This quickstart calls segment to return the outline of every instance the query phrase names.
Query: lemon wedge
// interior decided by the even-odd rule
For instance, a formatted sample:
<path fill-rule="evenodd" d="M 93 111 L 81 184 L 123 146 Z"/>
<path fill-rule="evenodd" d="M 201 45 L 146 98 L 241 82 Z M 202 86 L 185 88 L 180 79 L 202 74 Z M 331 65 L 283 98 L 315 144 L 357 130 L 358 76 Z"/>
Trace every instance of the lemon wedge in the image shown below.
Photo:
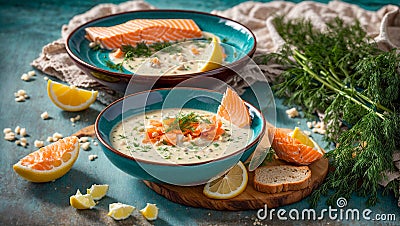
<path fill-rule="evenodd" d="M 130 205 L 125 204 L 121 203 L 111 203 L 113 204 L 109 204 L 109 211 L 107 215 L 111 217 L 115 220 L 123 220 L 128 218 L 136 208 Z"/>
<path fill-rule="evenodd" d="M 50 99 L 55 105 L 66 111 L 79 111 L 87 109 L 92 103 L 96 100 L 98 93 L 97 91 L 89 91 L 72 86 L 67 85 L 52 81 L 53 80 L 48 80 L 47 87 L 47 92 Z"/>
<path fill-rule="evenodd" d="M 296 139 L 302 143 L 303 144 L 313 148 L 315 147 L 314 143 L 309 137 L 309 136 L 302 131 L 301 130 L 299 127 L 295 127 L 295 128 L 291 134 L 291 137 Z"/>
<path fill-rule="evenodd" d="M 94 184 L 90 187 L 92 188 L 87 189 L 87 194 L 90 194 L 93 198 L 95 200 L 99 200 L 103 198 L 106 194 L 108 190 L 109 186 L 110 185 L 105 184 L 101 185 Z"/>
<path fill-rule="evenodd" d="M 78 209 L 92 209 L 96 204 L 93 199 L 91 195 L 89 194 L 82 195 L 78 188 L 78 190 L 75 195 L 71 196 L 70 199 L 70 205 L 75 208 Z"/>
<path fill-rule="evenodd" d="M 248 180 L 248 176 L 247 171 L 243 163 L 239 161 L 237 165 L 230 169 L 227 173 L 216 179 L 212 181 L 207 183 L 204 187 L 203 192 L 207 197 L 217 199 L 227 199 L 232 198 L 242 193 L 246 188 Z"/>
<path fill-rule="evenodd" d="M 203 72 L 215 69 L 221 67 L 222 64 L 224 60 L 224 55 L 223 48 L 220 44 L 218 40 L 214 35 L 210 44 L 207 48 L 206 47 L 205 53 L 207 53 L 202 61 L 199 66 L 199 72 Z"/>
<path fill-rule="evenodd" d="M 158 216 L 158 208 L 155 204 L 147 203 L 145 207 L 139 211 L 147 220 L 156 220 Z"/>

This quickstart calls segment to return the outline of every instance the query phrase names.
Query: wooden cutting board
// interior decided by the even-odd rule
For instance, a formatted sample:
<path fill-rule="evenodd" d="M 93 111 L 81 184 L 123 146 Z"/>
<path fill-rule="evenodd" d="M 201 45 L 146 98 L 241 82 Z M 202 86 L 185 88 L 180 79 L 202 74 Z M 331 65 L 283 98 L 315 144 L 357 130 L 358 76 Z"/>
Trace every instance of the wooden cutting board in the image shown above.
<path fill-rule="evenodd" d="M 256 191 L 253 187 L 253 182 L 254 172 L 249 172 L 249 179 L 247 187 L 245 191 L 239 195 L 231 199 L 223 200 L 219 200 L 208 198 L 203 194 L 203 189 L 204 185 L 189 187 L 176 186 L 167 184 L 163 184 L 144 181 L 146 185 L 159 194 L 174 202 L 193 207 L 200 207 L 217 210 L 230 210 L 234 211 L 239 210 L 262 209 L 266 203 L 269 209 L 297 202 L 308 196 L 311 192 L 321 184 L 325 177 L 328 171 L 328 159 L 322 158 L 309 166 L 312 172 L 310 187 L 296 191 L 290 191 L 273 194 L 269 194 Z M 267 164 L 272 165 L 288 164 L 278 160 L 273 160 L 275 161 Z"/>
<path fill-rule="evenodd" d="M 233 210 L 231 211 L 257 209 L 264 208 L 265 203 L 270 208 L 274 208 L 298 202 L 306 197 L 316 188 L 321 184 L 327 174 L 329 165 L 327 159 L 323 158 L 308 166 L 312 171 L 310 187 L 296 191 L 291 191 L 269 194 L 256 191 L 253 187 L 253 182 L 254 172 L 248 172 L 249 180 L 246 190 L 239 195 L 231 199 L 223 200 L 219 200 L 208 198 L 203 194 L 203 189 L 204 185 L 186 187 L 160 183 L 156 183 L 148 181 L 143 181 L 146 185 L 157 193 L 174 202 L 193 207 L 199 207 L 217 210 Z M 73 135 L 80 137 L 83 136 L 94 136 L 94 126 L 90 126 L 80 130 Z M 271 162 L 264 163 L 264 165 L 275 165 L 288 164 L 279 160 L 275 160 Z"/>

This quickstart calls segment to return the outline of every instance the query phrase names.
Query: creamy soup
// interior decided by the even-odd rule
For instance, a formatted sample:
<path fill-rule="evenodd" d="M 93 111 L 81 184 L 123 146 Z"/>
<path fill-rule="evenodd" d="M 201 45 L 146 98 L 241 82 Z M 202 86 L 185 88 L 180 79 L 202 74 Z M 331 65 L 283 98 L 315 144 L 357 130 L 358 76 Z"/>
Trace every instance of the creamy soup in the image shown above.
<path fill-rule="evenodd" d="M 179 42 L 163 49 L 154 54 L 150 57 L 116 57 L 116 53 L 112 52 L 109 55 L 110 61 L 116 65 L 122 65 L 127 70 L 133 73 L 147 75 L 174 75 L 194 73 L 198 72 L 202 64 L 208 57 L 207 53 L 211 52 L 210 42 L 206 40 L 188 40 L 190 41 Z M 210 38 L 214 36 L 214 35 L 204 32 L 204 36 Z"/>
<path fill-rule="evenodd" d="M 245 147 L 248 143 L 252 136 L 252 132 L 250 128 L 240 128 L 223 119 L 217 118 L 215 113 L 193 109 L 165 109 L 161 111 L 154 111 L 148 112 L 144 115 L 133 116 L 126 119 L 114 127 L 111 133 L 111 143 L 114 148 L 123 153 L 136 158 L 158 162 L 165 162 L 181 164 L 207 161 L 231 154 Z"/>

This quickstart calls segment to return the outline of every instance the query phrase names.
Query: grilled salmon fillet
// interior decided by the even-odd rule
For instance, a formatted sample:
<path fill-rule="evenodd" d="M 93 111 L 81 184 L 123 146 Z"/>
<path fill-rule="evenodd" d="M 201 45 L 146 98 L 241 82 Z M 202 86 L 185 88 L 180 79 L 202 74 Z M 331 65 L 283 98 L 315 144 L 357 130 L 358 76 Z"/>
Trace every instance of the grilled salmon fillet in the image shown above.
<path fill-rule="evenodd" d="M 121 24 L 109 27 L 91 27 L 85 28 L 86 34 L 86 38 L 91 41 L 99 43 L 103 48 L 110 49 L 114 49 L 119 48 L 123 45 L 129 45 L 136 46 L 137 43 L 144 42 L 147 44 L 151 44 L 156 42 L 177 41 L 186 39 L 201 38 L 202 36 L 202 32 L 195 22 L 190 19 L 134 19 Z"/>

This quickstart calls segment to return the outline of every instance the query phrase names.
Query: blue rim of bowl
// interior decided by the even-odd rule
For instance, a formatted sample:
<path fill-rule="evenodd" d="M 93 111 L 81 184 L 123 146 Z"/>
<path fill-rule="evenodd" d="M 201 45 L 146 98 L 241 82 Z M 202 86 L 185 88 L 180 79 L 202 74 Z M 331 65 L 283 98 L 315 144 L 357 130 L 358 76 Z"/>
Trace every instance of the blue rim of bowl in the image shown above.
<path fill-rule="evenodd" d="M 127 14 L 133 13 L 148 12 L 166 12 L 187 13 L 200 14 L 215 17 L 236 23 L 250 33 L 254 40 L 253 44 L 253 48 L 244 56 L 238 60 L 231 63 L 215 69 L 203 72 L 198 72 L 189 74 L 177 75 L 172 76 L 175 78 L 184 78 L 197 76 L 201 75 L 218 74 L 229 69 L 239 65 L 244 61 L 254 54 L 256 50 L 257 42 L 256 38 L 253 32 L 247 27 L 241 23 L 231 19 L 217 15 L 212 14 L 204 12 L 188 10 L 177 10 L 161 9 L 156 10 L 137 10 L 118 13 L 105 16 L 94 19 L 87 22 L 74 29 L 68 36 L 65 42 L 67 53 L 71 59 L 85 67 L 101 72 L 106 73 L 118 77 L 122 77 L 131 78 L 133 74 L 122 73 L 105 70 L 94 65 L 90 64 L 76 56 L 71 50 L 69 43 L 70 38 L 79 30 L 84 27 L 91 23 L 111 17 Z M 134 76 L 151 77 L 155 76 L 143 75 L 136 75 Z"/>
<path fill-rule="evenodd" d="M 246 101 L 244 101 L 247 106 L 251 106 L 257 113 L 261 118 L 262 122 L 262 130 L 258 136 L 254 138 L 252 142 L 248 144 L 243 148 L 239 150 L 228 155 L 225 155 L 219 158 L 213 159 L 206 161 L 191 163 L 182 163 L 178 164 L 174 163 L 164 163 L 147 160 L 136 158 L 122 153 L 114 148 L 106 142 L 100 134 L 98 125 L 101 117 L 105 112 L 115 104 L 122 101 L 127 98 L 133 96 L 142 94 L 152 92 L 163 90 L 171 90 L 171 88 L 160 88 L 158 89 L 148 90 L 128 95 L 121 98 L 113 102 L 101 111 L 97 117 L 94 126 L 95 133 L 97 138 L 101 143 L 103 145 L 108 149 L 120 156 L 131 160 L 143 163 L 156 165 L 177 166 L 191 166 L 200 165 L 216 161 L 219 161 L 244 152 L 250 147 L 254 145 L 261 140 L 262 136 L 264 136 L 266 128 L 266 122 L 264 117 L 261 111 L 251 104 Z M 201 90 L 209 92 L 220 93 L 216 91 L 202 88 L 184 87 L 180 87 L 177 89 L 185 89 L 189 88 L 193 90 Z"/>

